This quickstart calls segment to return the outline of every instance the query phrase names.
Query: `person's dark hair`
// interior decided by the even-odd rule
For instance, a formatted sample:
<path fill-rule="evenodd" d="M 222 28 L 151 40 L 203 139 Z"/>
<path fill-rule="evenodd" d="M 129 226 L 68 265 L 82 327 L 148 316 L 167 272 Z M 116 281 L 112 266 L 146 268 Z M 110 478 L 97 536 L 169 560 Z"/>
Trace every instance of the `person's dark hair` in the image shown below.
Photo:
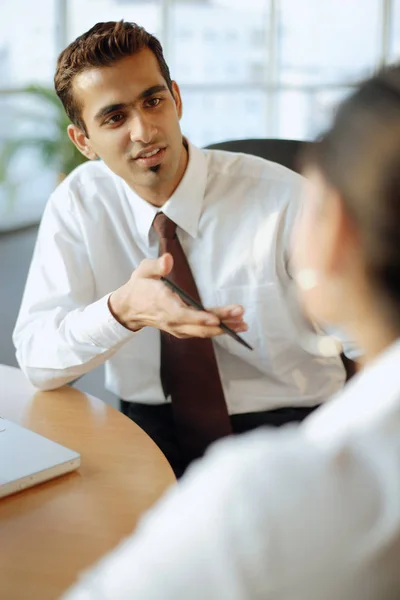
<path fill-rule="evenodd" d="M 340 192 L 348 212 L 357 226 L 364 253 L 369 278 L 375 289 L 388 306 L 399 329 L 400 327 L 400 65 L 385 69 L 359 86 L 357 90 L 340 106 L 332 125 L 319 141 L 308 148 L 303 157 L 303 164 L 316 165 L 330 185 Z"/>
<path fill-rule="evenodd" d="M 172 93 L 172 83 L 168 66 L 164 58 L 162 47 L 158 39 L 149 33 L 142 27 L 134 23 L 122 21 L 118 22 L 112 22 L 98 23 L 88 31 L 80 36 L 63 51 L 58 58 L 54 82 L 56 92 L 61 101 L 70 120 L 87 134 L 86 128 L 81 115 L 81 108 L 73 93 L 73 81 L 75 76 L 84 71 L 95 67 L 110 66 L 121 59 L 134 54 L 145 48 L 149 48 L 157 59 L 161 73 L 167 84 L 168 88 Z"/>

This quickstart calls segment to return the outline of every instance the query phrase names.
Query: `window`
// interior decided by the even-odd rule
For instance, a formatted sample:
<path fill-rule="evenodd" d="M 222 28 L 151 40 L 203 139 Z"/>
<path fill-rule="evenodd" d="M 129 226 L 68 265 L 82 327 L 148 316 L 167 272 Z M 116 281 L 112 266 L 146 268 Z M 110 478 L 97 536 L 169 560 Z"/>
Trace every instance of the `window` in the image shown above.
<path fill-rule="evenodd" d="M 226 34 L 226 41 L 229 43 L 236 42 L 238 37 L 238 32 L 235 30 L 229 30 Z"/>
<path fill-rule="evenodd" d="M 168 49 L 168 59 L 173 77 L 180 81 L 180 74 L 178 66 L 180 55 L 189 56 L 192 63 L 193 72 L 197 78 L 191 82 L 198 84 L 210 84 L 210 71 L 214 66 L 214 71 L 219 73 L 219 80 L 213 78 L 213 83 L 232 83 L 232 73 L 235 72 L 235 81 L 239 86 L 246 81 L 254 79 L 252 65 L 256 62 L 264 62 L 267 49 L 262 45 L 249 44 L 249 37 L 258 29 L 260 22 L 265 22 L 266 16 L 269 12 L 269 1 L 243 4 L 234 2 L 226 3 L 215 0 L 206 1 L 189 4 L 176 1 L 171 3 L 171 28 Z M 174 32 L 179 32 L 187 23 L 191 23 L 199 39 L 183 40 Z"/>
<path fill-rule="evenodd" d="M 213 42 L 217 39 L 218 35 L 217 34 L 214 30 L 206 29 L 203 33 L 204 40 L 207 42 Z"/>
<path fill-rule="evenodd" d="M 57 50 L 55 43 L 57 22 L 57 16 L 54 0 L 44 0 L 36 3 L 35 11 L 31 10 L 26 0 L 12 0 L 12 2 L 2 2 L 0 25 L 0 88 L 18 87 L 31 83 L 46 83 L 52 79 Z"/>
<path fill-rule="evenodd" d="M 279 137 L 289 139 L 312 140 L 320 134 L 333 115 L 334 110 L 340 101 L 350 92 L 350 88 L 330 89 L 319 89 L 311 87 L 303 90 L 289 89 L 275 92 L 277 95 L 276 102 L 279 108 L 278 115 L 277 131 L 279 132 Z"/>
<path fill-rule="evenodd" d="M 265 92 L 257 91 L 250 93 L 236 88 L 231 91 L 219 92 L 211 91 L 193 91 L 192 89 L 183 87 L 182 92 L 185 103 L 181 125 L 183 133 L 200 146 L 227 139 L 253 137 L 262 137 L 266 127 L 267 110 Z"/>
<path fill-rule="evenodd" d="M 257 83 L 264 80 L 265 74 L 265 64 L 262 62 L 253 62 L 248 64 L 248 80 L 252 82 Z"/>
<path fill-rule="evenodd" d="M 15 0 L 2 3 L 0 26 L 0 154 L 1 160 L 0 171 L 5 171 L 6 180 L 0 180 L 0 230 L 37 220 L 51 191 L 55 184 L 55 174 L 44 168 L 37 151 L 30 147 L 22 147 L 11 164 L 7 164 L 8 148 L 19 139 L 25 142 L 34 137 L 39 130 L 46 131 L 51 127 L 46 114 L 41 111 L 40 103 L 31 96 L 20 93 L 11 94 L 12 90 L 20 90 L 29 84 L 48 85 L 52 80 L 57 51 L 55 41 L 58 24 L 56 6 L 53 0 L 43 0 L 35 6 L 33 12 L 24 0 Z"/>
<path fill-rule="evenodd" d="M 98 22 L 103 21 L 116 21 L 122 19 L 135 22 L 141 25 L 150 32 L 160 37 L 161 31 L 160 7 L 161 1 L 155 0 L 68 0 L 67 5 L 68 23 L 67 36 L 68 38 L 67 43 L 71 41 Z"/>
<path fill-rule="evenodd" d="M 381 2 L 377 0 L 348 0 L 340 3 L 323 0 L 309 0 L 302 2 L 295 0 L 280 0 L 276 26 L 279 32 L 277 72 L 281 83 L 306 85 L 311 84 L 321 85 L 351 82 L 368 75 L 376 65 L 380 49 L 380 18 Z"/>
<path fill-rule="evenodd" d="M 264 48 L 267 40 L 266 31 L 263 29 L 257 29 L 250 32 L 249 41 L 250 45 L 251 45 L 255 48 Z"/>

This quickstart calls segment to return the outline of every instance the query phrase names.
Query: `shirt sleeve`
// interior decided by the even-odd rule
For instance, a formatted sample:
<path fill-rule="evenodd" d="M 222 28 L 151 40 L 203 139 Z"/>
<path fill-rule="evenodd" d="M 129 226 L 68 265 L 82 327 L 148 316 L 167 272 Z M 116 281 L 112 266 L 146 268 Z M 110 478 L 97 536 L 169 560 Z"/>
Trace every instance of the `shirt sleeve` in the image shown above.
<path fill-rule="evenodd" d="M 59 187 L 57 201 L 51 198 L 44 212 L 13 337 L 18 361 L 21 368 L 34 385 L 42 389 L 53 389 L 61 386 L 95 368 L 116 352 L 118 348 L 135 334 L 124 327 L 114 319 L 108 308 L 108 295 L 99 299 L 95 297 L 95 284 L 80 225 L 69 203 L 69 197 L 60 197 Z"/>
<path fill-rule="evenodd" d="M 354 556 L 365 550 L 380 500 L 373 478 L 357 457 L 340 449 L 323 450 L 309 444 L 297 429 L 287 428 L 286 432 L 270 432 L 264 430 L 219 443 L 202 461 L 190 468 L 188 473 L 142 521 L 136 533 L 82 577 L 78 583 L 66 593 L 62 600 L 123 600 L 133 598 L 150 600 L 188 598 L 192 600 L 246 600 L 286 598 L 317 599 L 351 598 L 335 586 L 346 585 L 345 573 Z"/>

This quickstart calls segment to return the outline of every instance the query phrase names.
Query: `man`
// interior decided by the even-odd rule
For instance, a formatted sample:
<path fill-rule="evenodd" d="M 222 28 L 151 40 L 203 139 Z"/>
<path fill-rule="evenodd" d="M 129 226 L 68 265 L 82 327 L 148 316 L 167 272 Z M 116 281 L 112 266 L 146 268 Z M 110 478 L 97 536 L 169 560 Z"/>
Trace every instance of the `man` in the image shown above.
<path fill-rule="evenodd" d="M 285 292 L 290 281 L 287 271 L 289 239 L 299 202 L 303 178 L 285 168 L 257 158 L 221 152 L 201 152 L 182 137 L 179 122 L 183 110 L 178 84 L 172 81 L 158 41 L 134 23 L 99 23 L 67 47 L 59 57 L 55 79 L 55 88 L 72 122 L 67 131 L 73 143 L 91 161 L 75 170 L 53 193 L 44 214 L 14 336 L 19 364 L 32 382 L 41 389 L 52 389 L 67 383 L 105 362 L 107 387 L 121 398 L 123 411 L 149 433 L 169 459 L 177 475 L 215 439 L 265 424 L 277 425 L 300 420 L 343 385 L 345 374 L 341 359 L 312 356 L 303 349 L 285 301 Z M 187 307 L 159 278 L 167 276 L 201 300 L 210 311 L 196 311 Z M 255 350 L 249 351 L 219 329 L 221 320 L 245 337 Z"/>

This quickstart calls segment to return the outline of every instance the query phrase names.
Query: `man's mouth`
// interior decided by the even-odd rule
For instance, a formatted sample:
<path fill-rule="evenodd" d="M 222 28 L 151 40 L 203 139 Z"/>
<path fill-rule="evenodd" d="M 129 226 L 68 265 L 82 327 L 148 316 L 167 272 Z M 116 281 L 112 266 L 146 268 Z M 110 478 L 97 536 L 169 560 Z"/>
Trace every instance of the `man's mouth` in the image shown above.
<path fill-rule="evenodd" d="M 141 155 L 140 158 L 147 158 L 152 156 L 158 153 L 161 150 L 158 148 L 152 151 Z"/>
<path fill-rule="evenodd" d="M 154 148 L 149 150 L 140 152 L 136 157 L 135 162 L 147 168 L 159 165 L 164 157 L 166 149 L 159 147 Z"/>

